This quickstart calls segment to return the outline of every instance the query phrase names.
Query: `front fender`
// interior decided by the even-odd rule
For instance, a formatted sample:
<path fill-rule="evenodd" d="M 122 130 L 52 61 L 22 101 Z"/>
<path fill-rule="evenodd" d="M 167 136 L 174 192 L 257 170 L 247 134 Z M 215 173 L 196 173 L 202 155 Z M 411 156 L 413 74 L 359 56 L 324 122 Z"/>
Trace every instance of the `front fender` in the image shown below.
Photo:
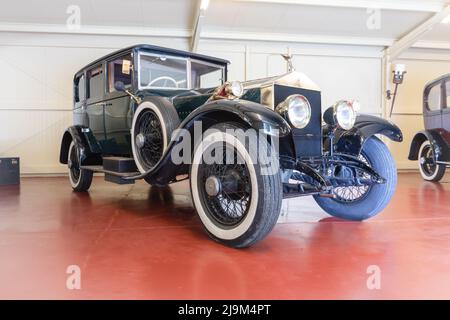
<path fill-rule="evenodd" d="M 67 164 L 68 160 L 68 154 L 70 145 L 72 140 L 80 152 L 80 160 L 82 165 L 102 165 L 101 148 L 94 136 L 91 130 L 87 127 L 79 125 L 75 125 L 66 129 L 61 142 L 60 155 L 60 163 Z"/>
<path fill-rule="evenodd" d="M 420 147 L 424 141 L 428 140 L 433 148 L 436 161 L 450 162 L 450 149 L 447 145 L 444 138 L 441 135 L 439 130 L 424 130 L 417 133 L 413 138 L 411 143 L 410 150 L 408 157 L 409 160 L 418 160 L 418 155 Z"/>
<path fill-rule="evenodd" d="M 180 124 L 179 129 L 183 129 L 188 130 L 191 134 L 194 133 L 194 124 L 197 120 L 202 122 L 202 131 L 207 130 L 209 126 L 219 122 L 237 122 L 244 123 L 256 130 L 263 130 L 265 134 L 283 137 L 287 136 L 291 130 L 289 125 L 286 120 L 277 113 L 263 105 L 248 101 L 240 100 L 215 100 L 217 101 L 208 102 L 190 113 L 188 117 Z M 174 179 L 180 166 L 173 163 L 170 156 L 173 148 L 180 142 L 183 132 L 182 130 L 178 130 L 177 134 L 173 137 L 164 154 L 157 164 L 153 168 L 138 176 L 124 178 L 127 179 L 139 179 L 144 177 L 153 183 L 163 185 L 168 183 Z"/>
<path fill-rule="evenodd" d="M 360 114 L 357 117 L 354 127 L 348 131 L 340 129 L 336 129 L 335 150 L 338 152 L 344 153 L 359 154 L 365 141 L 375 134 L 380 134 L 385 136 L 394 141 L 399 142 L 403 141 L 403 135 L 399 127 L 390 121 L 372 115 Z"/>
<path fill-rule="evenodd" d="M 231 116 L 245 123 L 256 130 L 262 130 L 267 134 L 283 137 L 289 134 L 291 130 L 290 126 L 284 118 L 274 111 L 260 104 L 244 100 L 216 100 L 207 103 L 193 111 L 182 123 L 179 127 L 183 128 L 187 128 L 191 127 L 194 121 L 202 120 L 204 117 L 217 116 L 219 120 L 221 115 L 226 117 Z"/>

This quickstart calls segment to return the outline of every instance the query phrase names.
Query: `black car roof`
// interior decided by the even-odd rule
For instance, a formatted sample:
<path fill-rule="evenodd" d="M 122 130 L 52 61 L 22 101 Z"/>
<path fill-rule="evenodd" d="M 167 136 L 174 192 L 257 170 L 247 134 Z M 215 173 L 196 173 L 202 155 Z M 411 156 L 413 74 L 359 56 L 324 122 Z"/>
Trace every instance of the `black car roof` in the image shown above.
<path fill-rule="evenodd" d="M 441 81 L 447 78 L 449 78 L 450 80 L 450 73 L 446 74 L 445 74 L 435 79 L 428 82 L 425 86 L 425 90 L 430 86 L 436 84 L 436 83 Z"/>
<path fill-rule="evenodd" d="M 193 58 L 207 62 L 225 65 L 231 63 L 227 60 L 210 56 L 194 53 L 186 51 L 163 47 L 145 44 L 140 44 L 132 46 L 113 52 L 94 61 L 90 63 L 78 71 L 76 74 L 78 74 L 83 71 L 92 67 L 99 63 L 112 57 L 133 50 L 146 50 L 151 51 L 155 53 L 166 54 L 182 57 Z"/>

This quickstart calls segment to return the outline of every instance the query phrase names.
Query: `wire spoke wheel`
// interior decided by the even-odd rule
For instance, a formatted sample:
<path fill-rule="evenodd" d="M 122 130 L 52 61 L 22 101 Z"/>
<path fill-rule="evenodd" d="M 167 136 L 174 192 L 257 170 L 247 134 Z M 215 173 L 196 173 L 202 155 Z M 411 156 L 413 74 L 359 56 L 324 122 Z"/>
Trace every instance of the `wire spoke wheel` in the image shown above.
<path fill-rule="evenodd" d="M 355 202 L 364 199 L 364 198 L 370 189 L 370 185 L 363 185 L 359 186 L 352 186 L 338 187 L 334 188 L 334 192 L 337 201 L 346 202 Z M 356 174 L 358 179 L 365 180 L 370 180 L 370 175 L 367 173 L 360 170 L 357 170 Z M 367 158 L 361 153 L 358 157 L 358 159 L 366 164 L 366 165 L 371 166 Z"/>
<path fill-rule="evenodd" d="M 432 176 L 436 171 L 437 167 L 436 164 L 434 160 L 434 152 L 430 144 L 423 147 L 423 148 L 420 155 L 420 166 L 421 164 L 423 170 L 428 176 Z"/>
<path fill-rule="evenodd" d="M 280 215 L 282 195 L 282 185 L 280 171 L 268 172 L 263 164 L 275 163 L 279 160 L 274 153 L 268 153 L 270 146 L 266 138 L 256 136 L 256 140 L 251 141 L 240 139 L 240 131 L 249 128 L 232 122 L 216 123 L 206 130 L 201 140 L 196 144 L 190 168 L 190 187 L 194 206 L 205 229 L 209 236 L 218 242 L 236 248 L 248 247 L 264 238 L 274 227 Z M 255 159 L 252 155 L 256 155 L 260 157 Z"/>
<path fill-rule="evenodd" d="M 326 198 L 318 195 L 314 197 L 318 205 L 326 212 L 335 217 L 355 221 L 360 221 L 368 219 L 378 214 L 387 206 L 395 192 L 397 181 L 397 171 L 395 161 L 386 144 L 382 142 L 378 137 L 372 136 L 364 142 L 359 159 L 385 180 L 383 184 L 372 181 L 372 176 L 358 167 L 348 168 L 351 172 L 352 176 L 343 171 L 344 178 L 350 178 L 355 179 L 348 184 L 342 185 L 334 190 L 335 198 Z"/>
<path fill-rule="evenodd" d="M 214 144 L 210 154 L 217 160 L 210 164 L 202 163 L 199 167 L 198 184 L 200 187 L 200 194 L 207 208 L 208 214 L 217 222 L 222 225 L 231 227 L 238 225 L 245 217 L 251 204 L 251 194 L 252 190 L 249 171 L 244 162 L 233 147 L 225 144 L 220 145 Z M 219 157 L 215 157 L 217 152 L 222 153 Z"/>
<path fill-rule="evenodd" d="M 93 172 L 89 170 L 83 169 L 81 167 L 80 149 L 76 146 L 74 142 L 72 142 L 69 147 L 67 162 L 69 170 L 69 180 L 74 191 L 79 192 L 83 192 L 89 189 L 92 182 Z"/>
<path fill-rule="evenodd" d="M 70 174 L 72 178 L 72 180 L 76 182 L 80 179 L 81 170 L 80 169 L 80 163 L 79 159 L 78 150 L 75 145 L 76 144 L 72 144 L 71 147 L 69 162 L 69 166 Z"/>
<path fill-rule="evenodd" d="M 443 177 L 445 175 L 446 167 L 444 164 L 440 164 L 437 162 L 438 160 L 433 144 L 428 140 L 424 140 L 419 149 L 418 154 L 419 166 L 419 170 L 423 179 L 427 181 L 436 182 L 440 181 Z"/>
<path fill-rule="evenodd" d="M 138 160 L 146 170 L 153 168 L 162 156 L 164 149 L 164 142 L 162 132 L 162 126 L 160 121 L 156 114 L 151 110 L 144 110 L 140 116 L 134 129 L 135 142 L 134 142 L 136 147 Z"/>

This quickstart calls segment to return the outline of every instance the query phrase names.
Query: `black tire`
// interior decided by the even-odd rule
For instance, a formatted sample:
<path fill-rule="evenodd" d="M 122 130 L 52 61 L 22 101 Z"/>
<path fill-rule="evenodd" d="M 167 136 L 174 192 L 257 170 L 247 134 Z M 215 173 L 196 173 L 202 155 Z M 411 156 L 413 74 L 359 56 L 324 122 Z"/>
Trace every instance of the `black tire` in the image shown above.
<path fill-rule="evenodd" d="M 390 201 L 395 191 L 397 183 L 397 173 L 395 161 L 386 145 L 374 135 L 365 142 L 361 153 L 363 158 L 367 160 L 368 164 L 386 180 L 386 184 L 375 184 L 368 187 L 364 191 L 360 196 L 353 200 L 345 200 L 338 198 L 328 198 L 317 196 L 313 196 L 320 207 L 329 214 L 336 217 L 349 220 L 361 221 L 370 218 L 374 216 L 384 209 Z"/>
<path fill-rule="evenodd" d="M 221 123 L 209 128 L 216 131 L 206 130 L 202 143 L 196 145 L 190 170 L 190 187 L 194 205 L 205 228 L 210 237 L 218 242 L 231 247 L 238 248 L 248 247 L 263 239 L 274 227 L 279 217 L 282 199 L 282 186 L 280 173 L 278 167 L 279 161 L 275 152 L 268 152 L 270 145 L 266 139 L 260 139 L 246 143 L 238 143 L 235 135 L 225 130 L 247 129 L 235 123 Z M 235 156 L 238 154 L 242 162 L 237 165 L 218 165 L 215 170 L 214 164 L 210 165 L 199 161 L 209 147 L 213 148 L 218 144 L 232 150 Z M 214 170 L 221 173 L 216 181 L 221 181 L 216 195 L 207 194 L 206 178 L 216 177 Z M 226 176 L 232 177 L 230 181 L 240 186 L 238 191 L 228 194 L 223 187 Z M 259 155 L 258 161 L 250 161 L 252 155 Z M 264 164 L 274 164 L 275 168 Z M 209 142 L 211 138 L 215 138 L 214 142 Z"/>
<path fill-rule="evenodd" d="M 86 192 L 90 187 L 92 182 L 93 176 L 93 171 L 82 169 L 80 169 L 79 156 L 79 151 L 74 142 L 71 142 L 69 149 L 68 156 L 69 176 L 69 180 L 71 184 L 73 190 L 77 192 Z"/>
<path fill-rule="evenodd" d="M 419 150 L 418 156 L 419 160 L 419 168 L 422 178 L 427 181 L 436 182 L 440 181 L 443 177 L 445 175 L 446 167 L 445 165 L 435 163 L 435 156 L 434 151 L 429 141 L 430 140 L 425 140 L 422 144 Z"/>
<path fill-rule="evenodd" d="M 142 173 L 146 172 L 154 167 L 161 157 L 169 144 L 173 133 L 178 127 L 180 123 L 179 117 L 175 108 L 167 99 L 159 97 L 146 97 L 136 109 L 133 119 L 131 133 L 131 140 L 133 156 L 138 170 Z M 145 125 L 144 121 L 148 121 L 149 118 L 154 119 L 150 122 L 154 125 L 151 129 Z M 138 143 L 137 138 L 144 137 L 144 142 Z M 150 179 L 144 178 L 147 183 L 152 184 Z"/>

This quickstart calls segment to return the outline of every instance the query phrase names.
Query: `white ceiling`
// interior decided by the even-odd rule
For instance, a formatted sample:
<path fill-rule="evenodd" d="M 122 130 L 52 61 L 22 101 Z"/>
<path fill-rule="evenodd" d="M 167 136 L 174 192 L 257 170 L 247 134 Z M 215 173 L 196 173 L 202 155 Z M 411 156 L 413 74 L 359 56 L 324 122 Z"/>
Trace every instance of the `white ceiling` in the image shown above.
<path fill-rule="evenodd" d="M 0 22 L 19 23 L 60 24 L 65 24 L 68 16 L 66 12 L 67 8 L 72 5 L 79 5 L 81 12 L 81 21 L 83 25 L 105 26 L 148 27 L 189 29 L 194 21 L 192 21 L 196 8 L 197 0 L 55 0 L 16 0 L 12 1 L 8 0 L 0 0 L 1 6 L 7 10 L 0 10 Z"/>
<path fill-rule="evenodd" d="M 202 35 L 209 37 L 245 39 L 262 38 L 267 40 L 288 39 L 298 39 L 302 37 L 341 37 L 366 39 L 368 43 L 389 43 L 407 33 L 444 7 L 447 0 L 276 0 L 211 0 L 202 22 Z M 56 26 L 64 26 L 68 15 L 66 11 L 69 6 L 74 4 L 80 6 L 82 28 L 87 30 L 94 27 L 103 27 L 119 28 L 131 34 L 135 33 L 140 29 L 153 30 L 182 31 L 189 36 L 194 28 L 200 0 L 34 0 L 0 0 L 0 30 L 24 30 L 24 26 L 29 28 Z M 436 25 L 422 40 L 450 44 L 450 23 Z M 381 24 L 379 30 L 371 30 L 365 25 L 369 16 L 367 7 L 381 7 Z"/>
<path fill-rule="evenodd" d="M 365 8 L 353 8 L 297 5 L 293 4 L 280 4 L 249 2 L 236 2 L 231 5 L 229 0 L 213 0 L 213 4 L 207 14 L 205 20 L 205 27 L 211 30 L 245 32 L 262 32 L 296 34 L 304 34 L 342 36 L 361 36 L 387 38 L 396 37 L 409 30 L 417 24 L 430 16 L 430 12 L 416 12 L 408 11 L 404 12 L 385 10 L 381 12 L 381 30 L 369 30 L 365 24 L 369 16 Z M 222 19 L 225 15 L 229 19 Z"/>

